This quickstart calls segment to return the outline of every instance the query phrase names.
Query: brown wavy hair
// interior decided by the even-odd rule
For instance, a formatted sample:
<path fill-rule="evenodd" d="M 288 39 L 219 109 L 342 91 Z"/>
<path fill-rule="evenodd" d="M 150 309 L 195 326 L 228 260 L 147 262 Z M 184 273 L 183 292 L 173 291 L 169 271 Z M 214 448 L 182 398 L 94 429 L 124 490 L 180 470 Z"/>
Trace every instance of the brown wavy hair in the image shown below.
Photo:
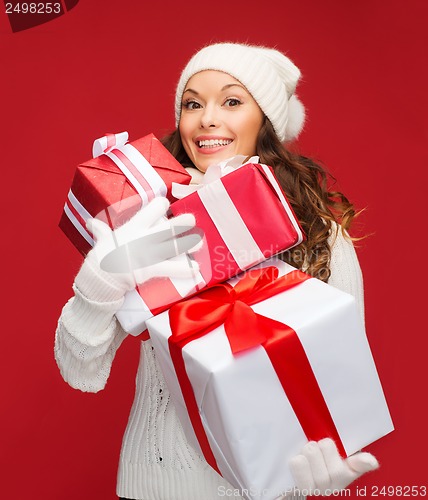
<path fill-rule="evenodd" d="M 286 149 L 279 140 L 270 121 L 265 117 L 257 139 L 256 153 L 260 158 L 261 162 L 273 167 L 275 174 L 295 213 L 306 236 L 306 240 L 296 247 L 287 251 L 280 255 L 283 260 L 296 267 L 304 270 L 313 276 L 327 282 L 330 276 L 330 267 L 331 249 L 327 241 L 334 224 L 338 223 L 341 227 L 343 233 L 348 230 L 355 215 L 354 207 L 341 192 L 329 190 L 329 184 L 335 182 L 334 177 L 325 170 L 325 168 L 311 159 Z M 161 140 L 164 145 L 181 164 L 186 167 L 195 167 L 184 150 L 178 129 Z"/>

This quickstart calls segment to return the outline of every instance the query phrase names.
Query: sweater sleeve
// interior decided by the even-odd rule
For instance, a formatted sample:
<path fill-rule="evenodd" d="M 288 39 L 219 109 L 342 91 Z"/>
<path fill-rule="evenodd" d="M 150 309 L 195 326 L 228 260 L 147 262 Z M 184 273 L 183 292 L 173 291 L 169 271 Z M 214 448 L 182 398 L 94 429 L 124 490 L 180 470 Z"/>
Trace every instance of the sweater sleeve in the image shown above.
<path fill-rule="evenodd" d="M 329 242 L 331 250 L 331 257 L 330 266 L 331 274 L 328 283 L 337 288 L 354 296 L 361 316 L 364 322 L 364 296 L 363 279 L 361 270 L 354 246 L 350 238 L 346 235 L 344 236 L 339 226 L 332 226 L 331 234 L 329 237 Z"/>
<path fill-rule="evenodd" d="M 54 354 L 62 376 L 69 385 L 84 392 L 97 392 L 104 388 L 108 378 L 113 360 L 117 350 L 126 336 L 126 334 L 118 323 L 114 315 L 123 303 L 124 290 L 105 273 L 92 263 L 90 259 L 86 258 L 75 280 L 73 287 L 74 295 L 63 308 L 56 331 Z"/>

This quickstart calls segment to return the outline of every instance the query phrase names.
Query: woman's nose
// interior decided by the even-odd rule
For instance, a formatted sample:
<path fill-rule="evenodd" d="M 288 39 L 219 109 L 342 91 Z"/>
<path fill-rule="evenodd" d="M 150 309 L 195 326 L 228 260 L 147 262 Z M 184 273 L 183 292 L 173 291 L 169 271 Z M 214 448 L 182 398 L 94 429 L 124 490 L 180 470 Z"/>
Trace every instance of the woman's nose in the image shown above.
<path fill-rule="evenodd" d="M 215 106 L 207 105 L 204 109 L 202 114 L 201 117 L 201 127 L 203 128 L 218 127 L 219 125 L 219 119 L 218 114 L 216 111 Z"/>

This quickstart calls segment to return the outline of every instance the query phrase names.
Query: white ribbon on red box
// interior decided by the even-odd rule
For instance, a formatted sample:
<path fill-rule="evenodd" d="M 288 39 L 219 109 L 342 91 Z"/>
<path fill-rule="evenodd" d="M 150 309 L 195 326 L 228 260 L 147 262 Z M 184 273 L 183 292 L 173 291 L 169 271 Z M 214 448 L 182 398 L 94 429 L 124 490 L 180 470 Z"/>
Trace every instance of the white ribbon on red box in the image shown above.
<path fill-rule="evenodd" d="M 254 156 L 249 158 L 243 155 L 237 155 L 217 164 L 209 166 L 200 184 L 181 185 L 177 183 L 172 183 L 172 192 L 175 198 L 181 199 L 197 191 L 208 213 L 213 221 L 218 223 L 217 227 L 224 241 L 241 269 L 245 268 L 263 259 L 263 255 L 234 205 L 225 188 L 218 182 L 223 176 L 249 164 L 259 164 L 278 197 L 286 213 L 298 236 L 295 246 L 299 245 L 303 240 L 303 234 L 292 210 L 270 168 L 266 165 L 259 163 L 259 156 Z M 233 249 L 236 245 L 236 240 L 247 244 L 238 246 L 246 248 L 246 257 L 241 257 Z M 211 195 L 215 194 L 217 198 L 221 197 L 222 203 L 211 204 Z M 254 256 L 252 263 L 248 263 L 248 256 Z M 262 259 L 256 258 L 261 253 Z M 219 217 L 220 213 L 224 215 Z"/>
<path fill-rule="evenodd" d="M 64 212 L 75 227 L 85 240 L 92 246 L 94 246 L 94 241 L 91 233 L 86 229 L 86 222 L 93 217 L 92 216 L 79 201 L 72 191 L 70 188 L 68 195 L 68 198 L 64 206 Z"/>
<path fill-rule="evenodd" d="M 93 154 L 94 158 L 103 154 L 107 156 L 117 165 L 140 196 L 143 202 L 143 206 L 156 197 L 156 196 L 165 197 L 167 193 L 167 188 L 163 180 L 142 154 L 134 147 L 130 144 L 127 144 L 128 138 L 128 133 L 124 132 L 117 134 L 109 134 L 101 138 L 94 141 L 93 150 Z"/>
<path fill-rule="evenodd" d="M 238 168 L 248 164 L 254 163 L 259 164 L 259 156 L 254 156 L 249 158 L 243 155 L 237 155 L 216 164 L 210 165 L 203 176 L 201 184 L 195 184 L 183 185 L 173 182 L 172 185 L 172 191 L 174 198 L 181 199 L 205 186 L 210 183 L 219 179 L 225 175 L 232 172 Z"/>
<path fill-rule="evenodd" d="M 122 172 L 141 198 L 143 207 L 156 196 L 164 197 L 167 193 L 166 183 L 140 152 L 130 144 L 126 144 L 129 136 L 127 131 L 116 134 L 108 134 L 94 141 L 92 151 L 94 159 L 95 158 L 104 154 L 110 158 Z M 68 199 L 64 207 L 64 211 L 72 223 L 89 244 L 93 246 L 94 242 L 91 234 L 86 228 L 86 224 L 87 220 L 98 215 L 89 213 L 77 198 L 74 193 L 70 190 L 68 195 Z"/>

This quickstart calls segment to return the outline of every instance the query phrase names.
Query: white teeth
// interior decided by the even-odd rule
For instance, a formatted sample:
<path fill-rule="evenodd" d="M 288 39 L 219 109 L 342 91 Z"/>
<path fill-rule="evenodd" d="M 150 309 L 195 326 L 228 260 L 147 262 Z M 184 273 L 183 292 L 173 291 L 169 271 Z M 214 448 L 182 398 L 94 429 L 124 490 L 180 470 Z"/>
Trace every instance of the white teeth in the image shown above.
<path fill-rule="evenodd" d="M 197 141 L 198 146 L 202 148 L 209 148 L 221 146 L 225 146 L 231 143 L 233 141 L 229 139 L 222 140 L 212 139 L 211 140 L 207 140 Z"/>

